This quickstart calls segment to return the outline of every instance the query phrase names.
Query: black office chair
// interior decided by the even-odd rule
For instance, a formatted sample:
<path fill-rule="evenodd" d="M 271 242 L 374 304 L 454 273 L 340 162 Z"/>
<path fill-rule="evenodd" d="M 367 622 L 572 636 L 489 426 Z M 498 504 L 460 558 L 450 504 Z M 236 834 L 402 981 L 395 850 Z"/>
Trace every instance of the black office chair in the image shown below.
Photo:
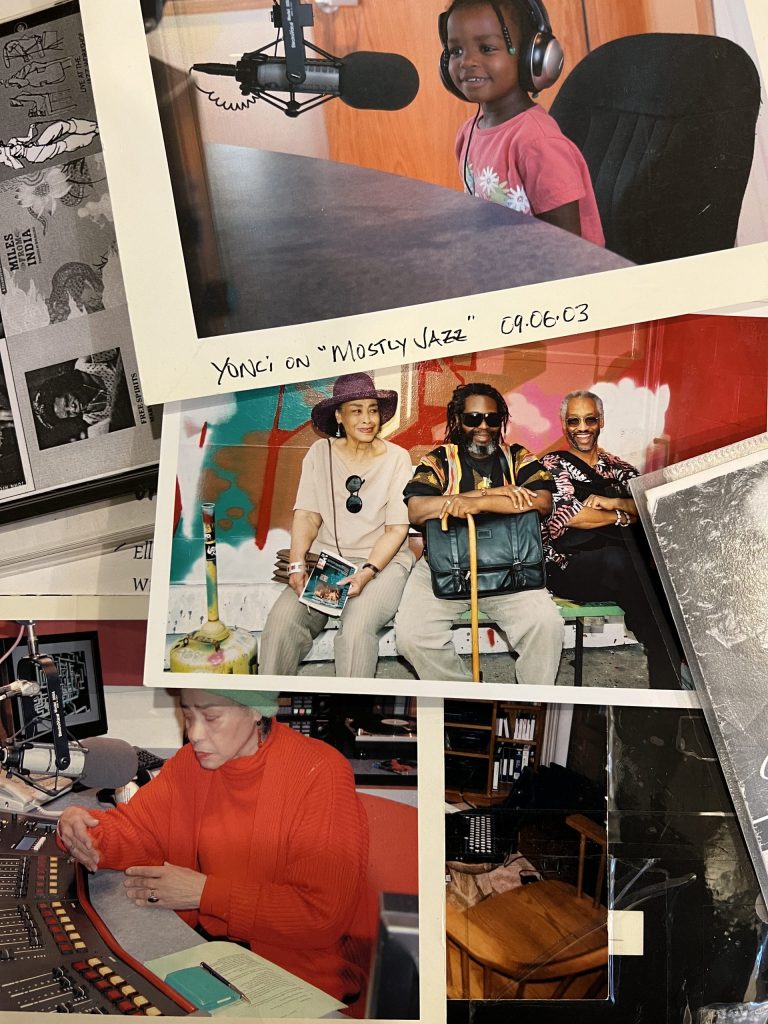
<path fill-rule="evenodd" d="M 647 34 L 616 39 L 600 47 L 583 59 L 566 79 L 550 111 L 564 133 L 580 148 L 589 167 L 606 237 L 607 248 L 635 262 L 648 263 L 726 249 L 734 245 L 741 207 L 752 163 L 760 98 L 760 79 L 754 64 L 744 49 L 724 38 L 681 34 Z"/>

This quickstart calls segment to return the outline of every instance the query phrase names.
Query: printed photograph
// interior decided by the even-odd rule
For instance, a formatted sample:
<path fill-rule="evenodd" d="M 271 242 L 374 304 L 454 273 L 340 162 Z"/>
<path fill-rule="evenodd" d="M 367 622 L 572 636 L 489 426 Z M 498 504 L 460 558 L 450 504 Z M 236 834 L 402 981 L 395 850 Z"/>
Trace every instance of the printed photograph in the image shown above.
<path fill-rule="evenodd" d="M 529 1024 L 653 1021 L 721 1024 L 762 1013 L 765 1002 L 763 900 L 702 711 L 678 708 L 447 701 L 445 722 L 448 994 L 448 1024 L 519 1022 Z M 489 751 L 530 748 L 535 763 L 495 790 L 447 768 L 475 749 L 473 736 Z M 517 723 L 535 718 L 534 741 L 516 741 Z"/>
<path fill-rule="evenodd" d="M 41 507 L 37 497 L 59 486 L 104 478 L 155 460 L 159 431 L 145 405 L 135 363 L 124 288 L 79 4 L 71 2 L 53 5 L 30 4 L 36 11 L 8 3 L 0 29 L 0 248 L 0 333 L 7 342 L 3 358 L 3 374 L 9 402 L 1 395 L 3 444 L 0 456 L 0 501 L 27 517 Z M 97 454 L 91 446 L 86 460 L 62 455 L 65 442 L 116 434 L 138 425 L 141 440 L 130 430 L 131 443 L 101 441 Z M 46 460 L 45 451 L 57 453 Z M 108 324 L 109 337 L 101 337 Z"/>
<path fill-rule="evenodd" d="M 146 37 L 178 222 L 148 254 L 135 218 L 124 226 L 131 259 L 160 259 L 168 272 L 170 315 L 164 351 L 150 343 L 148 312 L 137 319 L 139 359 L 153 401 L 192 397 L 331 375 L 351 366 L 335 352 L 349 343 L 370 370 L 391 366 L 394 339 L 408 339 L 407 362 L 427 358 L 413 339 L 445 332 L 468 351 L 763 298 L 762 249 L 748 257 L 749 246 L 768 239 L 760 68 L 753 0 L 613 4 L 608 16 L 600 3 L 550 2 L 453 3 L 374 0 L 336 5 L 282 0 L 241 11 L 213 2 L 200 14 L 193 5 L 175 6 Z M 493 53 L 475 54 L 467 41 L 481 37 L 493 39 Z M 175 278 L 179 237 L 186 261 L 186 287 Z M 183 376 L 167 372 L 181 359 L 187 368 Z M 292 18 L 288 36 L 274 23 Z M 376 313 L 397 309 L 385 322 Z"/>
<path fill-rule="evenodd" d="M 0 384 L 0 490 L 4 491 L 24 486 L 26 482 L 17 433 L 17 429 L 4 380 Z"/>
<path fill-rule="evenodd" d="M 39 171 L 60 163 L 71 153 L 84 157 L 100 150 L 100 144 L 83 31 L 77 3 L 66 3 L 57 7 L 0 24 L 0 181 L 13 178 L 19 173 Z"/>
<path fill-rule="evenodd" d="M 116 348 L 45 367 L 26 373 L 27 390 L 33 411 L 38 444 L 41 450 L 129 428 L 135 426 L 131 395 L 127 383 L 120 350 Z"/>
<path fill-rule="evenodd" d="M 216 403 L 189 402 L 165 415 L 146 682 L 166 686 L 180 656 L 201 672 L 230 671 L 294 679 L 345 677 L 425 694 L 413 680 L 441 681 L 440 693 L 476 694 L 476 680 L 504 695 L 510 685 L 675 690 L 692 685 L 627 484 L 638 474 L 710 448 L 723 436 L 749 436 L 766 422 L 768 361 L 763 320 L 693 317 L 401 367 L 384 373 L 343 375 L 331 380 L 235 395 Z M 337 554 L 357 565 L 341 616 L 331 617 L 299 600 L 321 551 Z M 710 387 L 714 365 L 740 366 L 739 402 L 726 401 Z M 690 352 L 706 346 L 711 359 L 692 364 Z M 474 568 L 468 548 L 472 528 L 477 536 Z"/>
<path fill-rule="evenodd" d="M 270 5 L 233 15 L 223 2 L 203 19 L 191 10 L 168 14 L 147 38 L 170 157 L 178 156 L 189 118 L 199 125 L 200 156 L 210 184 L 206 195 L 196 188 L 187 165 L 172 174 L 185 250 L 193 271 L 201 221 L 213 216 L 223 279 L 234 280 L 245 236 L 230 219 L 248 167 L 257 173 L 252 186 L 269 179 L 273 189 L 262 226 L 279 217 L 284 231 L 260 232 L 263 263 L 306 245 L 308 225 L 292 237 L 290 196 L 309 187 L 333 192 L 333 174 L 354 189 L 334 196 L 334 232 L 326 233 L 324 255 L 351 243 L 337 230 L 359 221 L 357 173 L 370 191 L 369 217 L 389 189 L 392 222 L 379 247 L 407 239 L 418 246 L 420 234 L 438 260 L 434 233 L 420 231 L 453 197 L 423 184 L 459 191 L 508 212 L 497 221 L 515 241 L 497 252 L 497 267 L 485 262 L 474 286 L 458 291 L 450 278 L 437 290 L 430 280 L 429 299 L 511 286 L 524 259 L 504 260 L 526 242 L 542 245 L 537 267 L 523 266 L 520 283 L 578 275 L 579 258 L 594 261 L 582 273 L 624 265 L 596 252 L 597 248 L 640 264 L 733 247 L 736 240 L 742 203 L 750 177 L 760 96 L 760 73 L 748 51 L 753 50 L 747 6 L 738 0 L 726 16 L 717 3 L 617 4 L 609 19 L 601 15 L 599 4 L 587 3 L 575 18 L 567 2 L 433 0 L 417 5 L 370 0 L 329 11 L 326 4 L 278 2 L 278 20 L 298 10 L 305 52 L 295 55 L 307 76 L 292 94 L 285 67 L 295 50 L 276 29 Z M 327 309 L 307 315 L 269 300 L 268 281 L 255 281 L 260 322 L 242 325 L 244 290 L 227 330 L 293 323 L 361 311 L 374 292 L 336 288 Z M 462 201 L 443 208 L 453 233 L 467 227 L 482 235 L 495 218 L 462 223 L 461 212 L 478 213 L 477 204 Z M 693 145 L 707 157 L 694 176 L 683 173 Z M 418 257 L 400 244 L 400 274 L 418 269 Z M 482 32 L 494 41 L 492 54 L 466 52 Z M 715 201 L 701 218 L 696 192 Z M 558 226 L 566 235 L 535 230 L 541 221 Z M 716 168 L 714 154 L 721 145 L 730 161 Z M 728 140 L 707 133 L 705 123 L 729 134 Z M 710 73 L 722 84 L 718 91 L 705 88 Z M 652 149 L 640 146 L 636 133 L 656 142 Z M 565 273 L 546 257 L 556 249 Z M 200 337 L 220 332 L 198 323 Z M 343 56 L 365 41 L 370 50 Z M 315 300 L 303 288 L 298 303 Z M 694 110 L 698 121 L 681 132 Z M 248 52 L 232 61 L 244 40 Z M 457 265 L 451 279 L 468 271 Z M 413 201 L 398 215 L 409 193 Z M 392 285 L 379 279 L 380 293 Z"/>
<path fill-rule="evenodd" d="M 6 340 L 8 355 L 7 380 L 12 383 L 18 406 L 18 421 L 24 437 L 34 483 L 35 497 L 55 488 L 102 479 L 158 463 L 161 413 L 146 404 L 135 358 L 126 305 L 68 319 L 52 328 L 49 324 Z M 52 332 L 57 340 L 51 344 Z"/>
<path fill-rule="evenodd" d="M 764 434 L 642 479 L 643 491 L 638 494 L 665 586 L 718 754 L 750 847 L 763 894 L 768 896 L 768 836 L 766 762 L 768 739 L 763 723 L 764 690 L 768 658 L 768 602 L 764 580 L 768 564 L 768 531 L 765 526 L 768 497 L 768 436 Z M 701 531 L 691 531 L 688 525 L 692 516 L 702 525 Z"/>
<path fill-rule="evenodd" d="M 83 623 L 45 621 L 35 630 L 41 659 L 52 659 L 61 676 L 62 714 L 74 770 L 56 777 L 40 765 L 55 740 L 46 670 L 39 695 L 22 696 L 13 715 L 3 704 L 2 735 L 6 757 L 0 791 L 9 864 L 42 881 L 26 886 L 22 904 L 31 926 L 8 934 L 0 988 L 0 1013 L 20 1020 L 27 1011 L 156 1016 L 217 1015 L 254 1018 L 419 1019 L 418 737 L 421 714 L 413 698 L 236 690 L 211 692 L 184 686 L 158 695 L 140 686 L 141 623 L 110 621 Z M 3 680 L 35 681 L 35 664 L 30 661 L 28 626 L 5 620 L 0 621 L 0 649 L 10 653 L 3 666 Z M 85 851 L 75 837 L 85 817 L 99 855 Z M 0 911 L 17 919 L 19 896 L 1 892 Z M 199 887 L 194 909 L 190 906 L 189 885 Z M 126 686 L 125 665 L 134 676 Z"/>
<path fill-rule="evenodd" d="M 7 350 L 4 342 L 0 339 L 0 499 L 27 491 L 33 486 L 23 433 L 20 428 L 20 417 L 12 380 L 7 370 L 8 363 Z"/>
<path fill-rule="evenodd" d="M 605 707 L 562 704 L 524 704 L 495 701 L 445 701 L 445 774 L 447 995 L 449 1000 L 607 999 L 609 963 L 608 927 L 607 722 Z"/>
<path fill-rule="evenodd" d="M 125 306 L 125 296 L 103 156 L 96 154 L 18 176 L 0 185 L 0 215 L 3 225 L 3 244 L 0 250 L 0 307 L 6 332 L 10 336 L 114 307 Z"/>

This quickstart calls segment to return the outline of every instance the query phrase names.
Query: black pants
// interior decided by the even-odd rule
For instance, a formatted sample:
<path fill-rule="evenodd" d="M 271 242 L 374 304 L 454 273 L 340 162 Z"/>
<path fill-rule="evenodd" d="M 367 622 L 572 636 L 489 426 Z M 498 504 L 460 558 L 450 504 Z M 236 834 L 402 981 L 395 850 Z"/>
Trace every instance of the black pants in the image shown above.
<path fill-rule="evenodd" d="M 547 568 L 547 585 L 556 596 L 581 602 L 598 601 L 611 601 L 621 606 L 625 613 L 626 625 L 646 648 L 648 661 L 649 683 L 651 688 L 676 689 L 680 688 L 679 669 L 679 658 L 670 655 L 660 626 L 653 608 L 646 591 L 649 581 L 642 581 L 634 559 L 626 547 L 613 544 L 594 549 L 584 550 L 570 555 L 566 570 L 549 564 Z"/>

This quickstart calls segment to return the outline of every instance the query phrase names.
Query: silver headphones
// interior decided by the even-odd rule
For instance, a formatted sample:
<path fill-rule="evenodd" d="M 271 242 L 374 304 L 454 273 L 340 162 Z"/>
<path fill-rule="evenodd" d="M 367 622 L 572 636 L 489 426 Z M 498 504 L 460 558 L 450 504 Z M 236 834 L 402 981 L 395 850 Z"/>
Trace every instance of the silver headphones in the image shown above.
<path fill-rule="evenodd" d="M 541 0 L 513 0 L 533 25 L 535 30 L 522 45 L 519 57 L 519 78 L 522 88 L 529 93 L 537 94 L 544 89 L 552 86 L 559 78 L 563 68 L 564 56 L 562 47 L 552 32 L 548 15 Z M 443 47 L 440 59 L 439 73 L 444 86 L 454 95 L 466 101 L 464 96 L 451 80 L 449 69 L 450 54 L 448 49 L 447 32 L 448 19 L 456 4 L 452 4 L 447 10 L 439 15 L 438 24 L 439 37 Z M 499 19 L 504 39 L 511 56 L 515 54 L 515 49 L 498 0 L 487 0 Z"/>

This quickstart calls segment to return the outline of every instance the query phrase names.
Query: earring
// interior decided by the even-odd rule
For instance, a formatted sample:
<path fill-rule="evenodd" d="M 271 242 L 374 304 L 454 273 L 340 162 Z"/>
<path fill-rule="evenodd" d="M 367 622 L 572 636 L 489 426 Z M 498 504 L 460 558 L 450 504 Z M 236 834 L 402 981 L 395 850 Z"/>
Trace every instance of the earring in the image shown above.
<path fill-rule="evenodd" d="M 516 47 L 508 47 L 508 52 L 511 56 L 515 56 L 517 52 L 517 51 Z"/>
<path fill-rule="evenodd" d="M 336 434 L 334 435 L 338 438 L 342 437 L 341 428 L 341 424 L 337 422 Z"/>

